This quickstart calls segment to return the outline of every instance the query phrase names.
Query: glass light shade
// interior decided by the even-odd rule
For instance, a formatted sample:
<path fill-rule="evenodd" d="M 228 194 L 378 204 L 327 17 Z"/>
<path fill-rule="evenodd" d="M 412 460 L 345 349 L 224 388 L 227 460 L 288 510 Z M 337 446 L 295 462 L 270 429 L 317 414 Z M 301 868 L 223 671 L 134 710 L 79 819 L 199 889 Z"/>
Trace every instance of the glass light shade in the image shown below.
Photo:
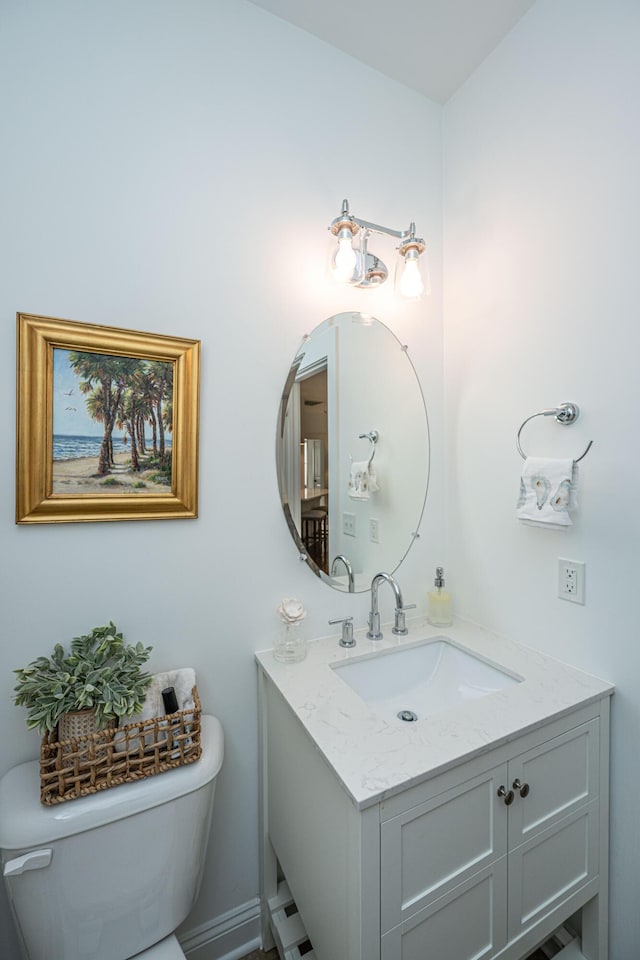
<path fill-rule="evenodd" d="M 427 289 L 428 285 L 423 278 L 421 267 L 426 270 L 426 265 L 420 263 L 420 255 L 416 249 L 409 249 L 405 255 L 399 257 L 396 266 L 395 282 L 396 292 L 405 299 L 420 299 Z"/>
<path fill-rule="evenodd" d="M 353 236 L 352 232 L 347 229 L 338 233 L 337 240 L 335 236 L 331 236 L 327 251 L 327 266 L 328 274 L 334 282 L 352 285 L 358 283 L 363 274 L 363 257 L 358 242 L 358 238 Z"/>
<path fill-rule="evenodd" d="M 342 231 L 338 238 L 338 244 L 336 249 L 332 258 L 332 268 L 335 279 L 339 282 L 348 283 L 351 279 L 357 264 L 357 259 L 356 252 L 353 248 L 351 231 Z"/>
<path fill-rule="evenodd" d="M 418 298 L 424 293 L 424 284 L 420 272 L 418 260 L 406 260 L 400 282 L 400 291 L 403 296 L 409 298 Z"/>

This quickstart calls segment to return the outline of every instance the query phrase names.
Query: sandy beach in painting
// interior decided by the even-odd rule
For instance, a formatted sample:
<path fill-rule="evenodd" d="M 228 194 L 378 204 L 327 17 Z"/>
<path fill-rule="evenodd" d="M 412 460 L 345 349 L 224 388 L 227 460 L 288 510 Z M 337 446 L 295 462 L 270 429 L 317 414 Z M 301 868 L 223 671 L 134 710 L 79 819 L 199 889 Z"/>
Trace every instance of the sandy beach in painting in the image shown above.
<path fill-rule="evenodd" d="M 98 462 L 97 457 L 88 457 L 53 461 L 53 494 L 82 494 L 86 495 L 105 494 L 112 496 L 120 494 L 133 495 L 165 494 L 171 496 L 171 488 L 165 484 L 152 482 L 149 477 L 155 473 L 155 469 L 146 470 L 142 469 L 136 474 L 129 473 L 130 456 L 128 452 L 115 453 L 116 466 L 112 468 L 108 477 L 96 477 Z"/>

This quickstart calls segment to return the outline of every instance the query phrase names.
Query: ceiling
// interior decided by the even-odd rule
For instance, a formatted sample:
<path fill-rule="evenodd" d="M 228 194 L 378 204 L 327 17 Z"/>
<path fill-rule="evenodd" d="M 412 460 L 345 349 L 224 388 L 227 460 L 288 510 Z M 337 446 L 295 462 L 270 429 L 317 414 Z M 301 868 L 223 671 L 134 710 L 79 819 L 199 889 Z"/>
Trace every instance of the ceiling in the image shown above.
<path fill-rule="evenodd" d="M 446 102 L 533 4 L 536 0 L 406 0 L 392 5 L 388 0 L 252 0 L 256 5 L 301 28 L 388 76 L 440 103 Z"/>

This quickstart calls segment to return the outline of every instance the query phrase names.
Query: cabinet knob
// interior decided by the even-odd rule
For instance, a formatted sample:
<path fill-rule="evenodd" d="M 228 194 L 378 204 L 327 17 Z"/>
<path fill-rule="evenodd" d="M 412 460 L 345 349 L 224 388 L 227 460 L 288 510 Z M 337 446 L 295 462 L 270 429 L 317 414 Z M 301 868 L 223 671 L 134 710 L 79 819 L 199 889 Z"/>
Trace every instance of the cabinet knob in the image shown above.
<path fill-rule="evenodd" d="M 528 783 L 522 784 L 519 778 L 517 778 L 512 782 L 513 789 L 519 791 L 522 798 L 526 798 L 530 791 L 530 787 Z"/>
<path fill-rule="evenodd" d="M 504 799 L 504 803 L 508 806 L 512 804 L 515 798 L 515 793 L 511 790 L 507 791 L 505 786 L 501 785 L 497 792 L 497 796 Z"/>

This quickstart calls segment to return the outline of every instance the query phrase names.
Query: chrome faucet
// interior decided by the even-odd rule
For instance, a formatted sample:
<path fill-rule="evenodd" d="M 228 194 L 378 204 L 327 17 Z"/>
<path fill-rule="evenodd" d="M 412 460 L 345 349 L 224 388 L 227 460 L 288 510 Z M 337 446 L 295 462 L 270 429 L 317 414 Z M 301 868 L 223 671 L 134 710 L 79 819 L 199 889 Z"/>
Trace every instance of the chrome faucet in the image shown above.
<path fill-rule="evenodd" d="M 348 593 L 355 593 L 354 577 L 352 565 L 344 554 L 339 554 L 333 560 L 331 566 L 331 576 L 335 576 L 335 566 L 338 562 L 342 562 L 347 572 L 348 584 Z"/>
<path fill-rule="evenodd" d="M 371 584 L 371 609 L 369 615 L 369 628 L 366 635 L 368 639 L 379 640 L 383 637 L 380 627 L 380 616 L 378 602 L 378 590 L 381 582 L 387 582 L 394 592 L 395 600 L 395 621 L 392 631 L 393 635 L 407 635 L 408 631 L 406 626 L 405 611 L 414 608 L 415 604 L 408 605 L 404 604 L 401 590 L 396 580 L 389 573 L 381 572 L 373 577 Z"/>

